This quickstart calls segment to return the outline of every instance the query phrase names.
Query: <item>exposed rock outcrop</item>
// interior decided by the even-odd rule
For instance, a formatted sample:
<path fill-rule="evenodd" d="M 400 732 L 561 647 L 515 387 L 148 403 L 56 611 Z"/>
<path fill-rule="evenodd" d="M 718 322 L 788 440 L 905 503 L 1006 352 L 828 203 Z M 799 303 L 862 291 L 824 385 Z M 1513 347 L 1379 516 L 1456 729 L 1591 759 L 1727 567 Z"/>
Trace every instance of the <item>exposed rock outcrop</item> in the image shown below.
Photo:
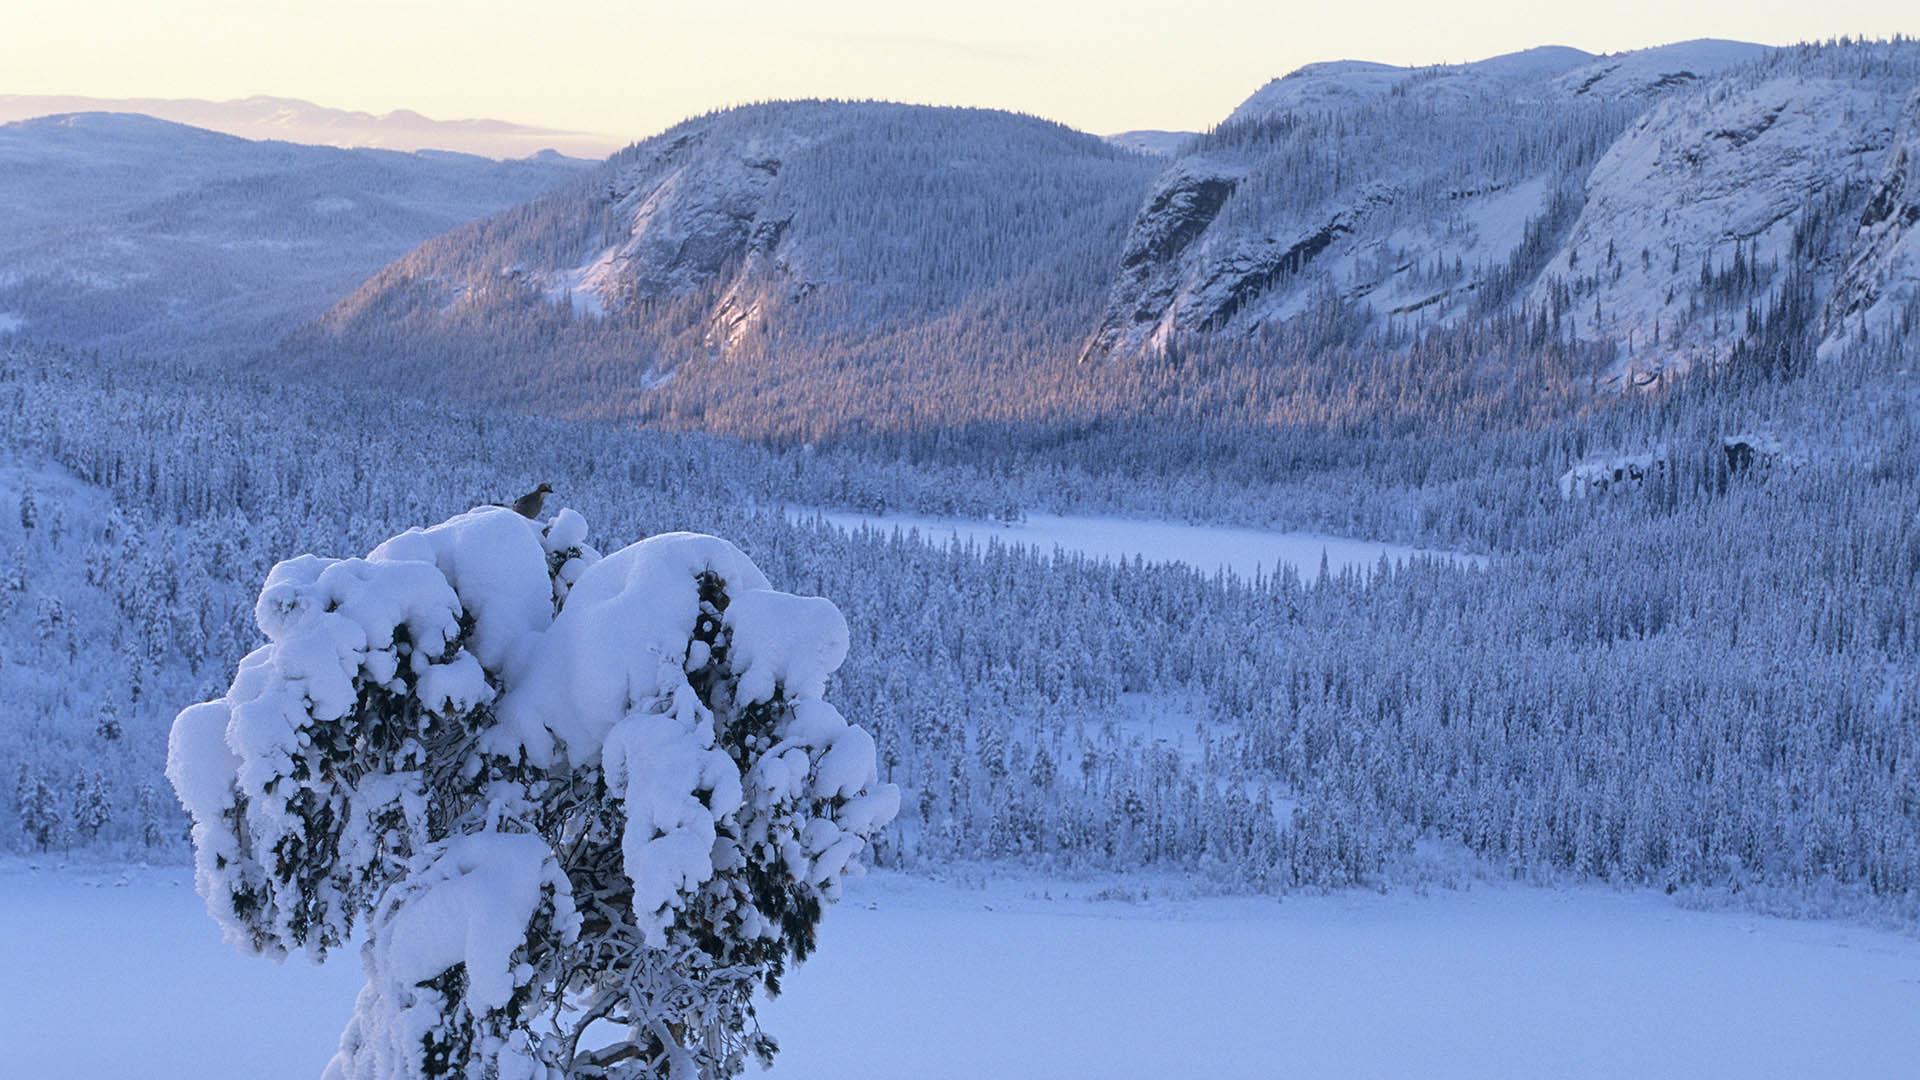
<path fill-rule="evenodd" d="M 1884 172 L 1862 212 L 1846 265 L 1829 296 L 1822 320 L 1822 338 L 1831 345 L 1841 344 L 1849 335 L 1884 333 L 1897 318 L 1920 302 L 1920 90 L 1916 90 L 1907 105 L 1904 126 Z"/>

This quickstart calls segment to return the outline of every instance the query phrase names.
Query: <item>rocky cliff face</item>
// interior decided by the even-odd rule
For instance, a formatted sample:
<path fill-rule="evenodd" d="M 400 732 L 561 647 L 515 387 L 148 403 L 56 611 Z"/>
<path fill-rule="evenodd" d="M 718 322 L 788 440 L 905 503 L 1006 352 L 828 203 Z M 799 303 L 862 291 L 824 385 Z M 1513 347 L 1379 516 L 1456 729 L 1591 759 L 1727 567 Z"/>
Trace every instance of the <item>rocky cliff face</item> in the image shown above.
<path fill-rule="evenodd" d="M 1884 170 L 1860 216 L 1847 261 L 1829 297 L 1823 314 L 1822 337 L 1829 346 L 1842 345 L 1851 337 L 1888 333 L 1920 312 L 1920 89 L 1916 89 L 1906 106 L 1904 122 Z"/>
<path fill-rule="evenodd" d="M 707 321 L 707 340 L 723 349 L 737 343 L 765 311 L 759 294 L 771 291 L 803 292 L 810 286 L 781 252 L 793 214 L 782 198 L 779 179 L 785 161 L 822 139 L 834 137 L 839 126 L 828 112 L 807 115 L 796 108 L 791 126 L 730 125 L 721 117 L 693 124 L 669 138 L 642 143 L 616 158 L 604 175 L 607 228 L 581 262 L 538 269 L 534 277 L 550 299 L 566 301 L 575 310 L 598 318 L 623 305 L 685 298 L 708 289 L 722 293 Z"/>
<path fill-rule="evenodd" d="M 1243 177 L 1230 170 L 1210 170 L 1195 162 L 1184 162 L 1160 179 L 1129 236 L 1105 318 L 1083 351 L 1083 359 L 1121 348 L 1132 348 L 1162 340 L 1171 329 L 1173 302 L 1180 282 L 1165 269 L 1177 263 L 1185 249 L 1205 232 Z"/>
<path fill-rule="evenodd" d="M 642 143 L 613 159 L 604 175 L 606 214 L 611 223 L 597 248 L 578 264 L 543 269 L 539 274 L 555 297 L 564 296 L 580 309 L 599 313 L 620 303 L 680 297 L 709 286 L 727 274 L 744 271 L 749 256 L 773 256 L 792 217 L 780 208 L 779 176 L 786 160 L 819 140 L 833 137 L 838 126 L 830 112 L 792 108 L 789 125 L 731 124 L 722 116 L 693 122 L 667 137 Z"/>
<path fill-rule="evenodd" d="M 1618 342 L 1621 357 L 1612 376 L 1637 384 L 1726 356 L 1746 328 L 1748 305 L 1764 305 L 1796 270 L 1830 281 L 1838 260 L 1824 238 L 1882 170 L 1897 123 L 1898 99 L 1842 70 L 1784 67 L 1764 68 L 1661 104 L 1626 131 L 1607 151 L 1587 178 L 1584 208 L 1563 244 L 1528 293 L 1535 306 L 1561 305 L 1570 335 Z"/>
<path fill-rule="evenodd" d="M 1565 105 L 1554 81 L 1593 59 L 1575 49 L 1543 48 L 1468 65 L 1416 70 L 1354 61 L 1312 65 L 1263 87 L 1169 169 L 1138 215 L 1106 309 L 1083 352 L 1083 360 L 1160 349 L 1179 337 L 1237 332 L 1299 316 L 1327 298 L 1360 305 L 1377 315 L 1451 319 L 1466 311 L 1482 270 L 1498 265 L 1523 241 L 1527 222 L 1553 202 L 1554 148 L 1538 161 L 1508 160 L 1524 152 L 1513 140 L 1514 122 L 1545 127 L 1548 114 L 1586 124 L 1617 111 L 1597 97 Z"/>
<path fill-rule="evenodd" d="M 1876 182 L 1873 236 L 1850 269 L 1831 319 L 1878 304 L 1887 282 L 1913 276 L 1896 233 L 1907 186 L 1891 161 L 1903 103 L 1920 72 L 1920 48 L 1906 42 L 1772 50 L 1732 42 L 1700 41 L 1608 57 L 1547 48 L 1467 65 L 1417 70 L 1348 62 L 1310 67 L 1265 86 L 1168 169 L 1137 215 L 1105 309 L 1082 350 L 1082 360 L 1154 352 L 1180 340 L 1235 337 L 1338 307 L 1382 330 L 1416 330 L 1496 315 L 1546 317 L 1560 336 L 1613 343 L 1619 355 L 1607 381 L 1628 386 L 1726 356 L 1747 328 L 1749 308 L 1764 312 L 1795 272 L 1822 294 L 1851 262 L 1834 222 L 1854 216 Z"/>
<path fill-rule="evenodd" d="M 1556 90 L 1564 95 L 1620 99 L 1661 95 L 1712 77 L 1728 69 L 1760 59 L 1769 51 L 1766 47 L 1743 42 L 1703 39 L 1596 58 L 1557 78 Z"/>

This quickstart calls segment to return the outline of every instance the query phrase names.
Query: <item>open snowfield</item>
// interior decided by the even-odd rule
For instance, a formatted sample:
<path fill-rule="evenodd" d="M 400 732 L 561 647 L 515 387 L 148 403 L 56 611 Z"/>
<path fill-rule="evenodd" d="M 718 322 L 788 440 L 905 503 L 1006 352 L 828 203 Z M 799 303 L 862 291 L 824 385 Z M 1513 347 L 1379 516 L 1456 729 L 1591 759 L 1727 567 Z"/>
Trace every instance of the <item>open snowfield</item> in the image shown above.
<path fill-rule="evenodd" d="M 1479 556 L 1303 532 L 1284 532 L 1105 516 L 1032 513 L 1023 522 L 1008 524 L 966 519 L 899 514 L 880 515 L 812 508 L 796 508 L 789 512 L 797 520 L 823 519 L 849 532 L 863 526 L 883 530 L 918 531 L 929 543 L 945 543 L 950 537 L 985 545 L 989 540 L 1050 552 L 1056 548 L 1098 559 L 1130 560 L 1137 556 L 1150 564 L 1181 563 L 1209 573 L 1224 570 L 1245 579 L 1286 564 L 1308 578 L 1317 573 L 1323 553 L 1333 574 L 1350 567 L 1365 571 L 1375 565 L 1383 555 L 1395 562 L 1425 555 L 1476 564 L 1485 561 Z"/>
<path fill-rule="evenodd" d="M 1288 899 L 1118 902 L 1080 899 L 1087 886 L 999 882 L 977 889 L 886 875 L 860 882 L 823 924 L 820 954 L 789 978 L 787 994 L 764 1010 L 765 1023 L 785 1044 L 774 1078 L 1159 1077 L 1731 1077 L 1911 1077 L 1920 1058 L 1920 940 L 1855 927 L 1683 910 L 1653 894 L 1484 887 L 1427 896 L 1352 894 Z M 242 958 L 221 943 L 184 870 L 35 870 L 15 861 L 0 868 L 0 1037 L 9 1078 L 264 1080 L 318 1076 L 361 981 L 356 957 L 345 954 L 323 966 Z"/>

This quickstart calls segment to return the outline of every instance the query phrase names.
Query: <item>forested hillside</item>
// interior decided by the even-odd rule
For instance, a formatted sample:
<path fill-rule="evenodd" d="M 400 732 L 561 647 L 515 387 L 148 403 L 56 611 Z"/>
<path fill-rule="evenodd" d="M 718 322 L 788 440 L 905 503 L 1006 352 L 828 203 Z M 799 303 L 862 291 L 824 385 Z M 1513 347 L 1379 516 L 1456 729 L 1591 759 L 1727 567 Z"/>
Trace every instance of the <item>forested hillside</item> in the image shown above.
<path fill-rule="evenodd" d="M 65 609 L 58 634 L 8 642 L 0 679 L 9 702 L 32 701 L 0 745 L 0 840 L 18 850 L 104 844 L 179 853 L 177 818 L 149 831 L 138 793 L 155 779 L 176 694 L 133 696 L 133 687 L 212 685 L 253 641 L 249 598 L 273 560 L 299 551 L 353 552 L 401 526 L 511 495 L 547 478 L 611 538 L 689 527 L 733 536 L 770 575 L 840 603 L 855 635 L 833 697 L 876 732 L 884 775 L 905 790 L 903 816 L 878 853 L 883 865 L 945 865 L 956 859 L 1010 859 L 1062 869 L 1179 869 L 1254 888 L 1412 880 L 1433 850 L 1462 850 L 1513 876 L 1573 876 L 1748 892 L 1776 903 L 1910 910 L 1920 879 L 1920 607 L 1920 490 L 1912 353 L 1859 353 L 1789 381 L 1698 378 L 1502 444 L 1476 484 L 1426 483 L 1423 462 L 1373 435 L 1326 436 L 1370 483 L 1270 483 L 1247 494 L 1324 517 L 1399 519 L 1416 538 L 1486 537 L 1487 569 L 1421 563 L 1362 577 L 1236 579 L 1003 550 L 937 550 L 915 539 L 792 524 L 778 505 L 804 499 L 988 513 L 1013 493 L 1027 506 L 1073 509 L 1116 483 L 1065 470 L 1008 485 L 992 468 L 929 472 L 851 452 L 768 451 L 717 438 L 478 414 L 243 383 L 218 389 L 105 371 L 85 357 L 14 350 L 0 371 L 10 475 L 75 488 L 58 542 L 47 519 L 7 529 L 13 610 Z M 148 674 L 64 688 L 42 650 L 72 648 L 72 671 L 109 671 L 122 655 Z M 1611 478 L 1563 498 L 1562 476 L 1584 463 Z M 1172 503 L 1149 481 L 1112 500 Z M 97 826 L 87 807 L 98 784 L 114 810 Z M 103 583 L 90 593 L 69 580 L 77 561 Z"/>
<path fill-rule="evenodd" d="M 734 431 L 807 431 L 836 411 L 898 425 L 906 418 L 1027 411 L 978 394 L 982 371 L 1011 386 L 1073 349 L 1100 302 L 1104 270 L 1117 256 L 1125 224 L 1157 165 L 1147 156 L 1036 118 L 989 111 L 846 102 L 791 102 L 753 106 L 692 119 L 624 151 L 579 184 L 432 241 L 383 271 L 291 344 L 277 364 L 323 378 L 341 376 L 564 415 L 646 417 Z"/>
<path fill-rule="evenodd" d="M 760 105 L 693 119 L 534 200 L 446 233 L 395 262 L 256 368 L 208 368 L 169 345 L 131 360 L 24 343 L 57 322 L 35 316 L 0 363 L 1 567 L 0 696 L 21 714 L 0 749 L 0 845 L 179 853 L 179 818 L 155 792 L 166 722 L 256 643 L 251 598 L 274 561 L 301 552 L 350 555 L 405 526 L 510 498 L 544 479 L 613 541 L 684 527 L 731 537 L 776 581 L 835 599 L 856 633 L 833 698 L 871 727 L 907 807 L 877 851 L 883 865 L 1009 858 L 1062 870 L 1166 868 L 1257 889 L 1417 880 L 1436 856 L 1522 877 L 1585 876 L 1915 914 L 1920 887 L 1920 501 L 1913 176 L 1920 46 L 1899 40 L 1764 51 L 1710 42 L 1608 58 L 1554 48 L 1439 70 L 1324 64 L 1275 82 L 1170 162 L 1011 113 L 836 102 Z M 790 505 L 987 518 L 1092 512 L 1300 529 L 1484 554 L 1485 565 L 1417 561 L 1361 573 L 1234 578 L 1190 569 L 954 546 L 794 520 Z M 164 219 L 184 235 L 224 204 L 189 176 Z M 320 190 L 283 177 L 228 185 L 313 212 Z M 237 343 L 216 304 L 204 328 Z"/>

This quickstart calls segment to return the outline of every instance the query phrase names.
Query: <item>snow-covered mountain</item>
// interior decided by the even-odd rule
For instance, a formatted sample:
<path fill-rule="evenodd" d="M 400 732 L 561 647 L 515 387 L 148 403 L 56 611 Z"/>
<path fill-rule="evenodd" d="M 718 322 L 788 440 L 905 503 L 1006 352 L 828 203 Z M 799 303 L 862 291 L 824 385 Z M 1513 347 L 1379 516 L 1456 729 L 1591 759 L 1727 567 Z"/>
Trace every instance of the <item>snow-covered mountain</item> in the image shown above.
<path fill-rule="evenodd" d="M 462 223 L 525 200 L 579 174 L 585 163 L 560 157 L 506 163 L 464 154 L 349 150 L 249 140 L 137 115 L 84 113 L 0 125 L 0 331 L 54 342 L 156 353 L 231 355 L 256 350 L 315 317 L 372 272 L 418 243 Z"/>
<path fill-rule="evenodd" d="M 1660 102 L 1619 137 L 1588 174 L 1581 213 L 1526 295 L 1533 307 L 1563 306 L 1569 333 L 1620 344 L 1619 372 L 1637 383 L 1698 362 L 1723 359 L 1748 328 L 1748 309 L 1776 304 L 1797 277 L 1820 296 L 1830 292 L 1843 267 L 1856 263 L 1846 291 L 1858 294 L 1911 285 L 1911 270 L 1862 253 L 1856 260 L 1852 225 L 1860 220 L 1875 184 L 1892 169 L 1904 102 L 1920 76 L 1920 51 L 1863 49 L 1783 52 Z"/>
<path fill-rule="evenodd" d="M 1809 362 L 1819 341 L 1907 324 L 1915 318 L 1911 180 L 1920 43 L 1899 39 L 1771 48 L 1708 39 L 1606 57 L 1550 46 L 1467 64 L 1415 69 L 1353 61 L 1312 65 L 1260 88 L 1222 124 L 1159 158 L 1017 114 L 862 103 L 780 102 L 702 116 L 626 150 L 580 183 L 430 242 L 389 267 L 276 354 L 282 365 L 571 415 L 624 416 L 787 438 L 1001 423 L 1081 424 L 1091 417 L 1149 412 L 1267 426 L 1288 417 L 1354 416 L 1326 365 L 1376 364 L 1365 411 L 1434 414 L 1507 392 L 1499 372 L 1552 352 L 1552 392 L 1646 384 L 1702 363 L 1752 363 L 1761 375 Z M 1440 334 L 1473 363 L 1415 358 Z M 1281 380 L 1273 364 L 1308 365 Z M 1309 379 L 1312 397 L 1282 388 Z"/>
<path fill-rule="evenodd" d="M 734 109 L 690 120 L 624 151 L 582 180 L 541 199 L 436 239 L 381 272 L 289 349 L 296 363 L 334 368 L 348 357 L 378 357 L 354 370 L 414 387 L 423 379 L 466 393 L 580 412 L 634 412 L 649 390 L 668 384 L 778 385 L 782 393 L 752 408 L 807 411 L 806 394 L 901 399 L 932 393 L 955 370 L 1070 353 L 1095 314 L 1129 217 L 1160 163 L 1048 121 L 1002 112 L 871 103 L 793 102 Z M 687 405 L 707 409 L 716 394 Z"/>
<path fill-rule="evenodd" d="M 1721 41 L 1696 41 L 1605 58 L 1550 47 L 1465 65 L 1414 70 L 1355 62 L 1312 65 L 1264 87 L 1169 166 L 1137 216 L 1105 311 L 1086 342 L 1085 359 L 1161 351 L 1176 341 L 1235 338 L 1337 310 L 1384 330 L 1411 330 L 1520 315 L 1549 318 L 1556 337 L 1612 343 L 1618 357 L 1605 375 L 1634 383 L 1731 354 L 1755 318 L 1799 295 L 1825 296 L 1848 266 L 1847 299 L 1906 295 L 1913 268 L 1896 254 L 1902 169 L 1893 159 L 1903 106 L 1920 75 L 1920 45 L 1902 41 L 1770 49 Z M 1879 228 L 1856 244 L 1836 223 L 1858 219 L 1876 182 L 1884 185 Z"/>
<path fill-rule="evenodd" d="M 436 120 L 406 108 L 379 114 L 333 108 L 298 99 L 260 95 L 232 100 L 141 98 L 103 98 L 68 95 L 0 95 L 0 123 L 82 112 L 133 113 L 252 139 L 269 139 L 345 148 L 376 148 L 407 151 L 432 149 L 510 159 L 551 152 L 592 159 L 603 158 L 624 144 L 613 136 L 553 129 L 492 119 Z"/>

